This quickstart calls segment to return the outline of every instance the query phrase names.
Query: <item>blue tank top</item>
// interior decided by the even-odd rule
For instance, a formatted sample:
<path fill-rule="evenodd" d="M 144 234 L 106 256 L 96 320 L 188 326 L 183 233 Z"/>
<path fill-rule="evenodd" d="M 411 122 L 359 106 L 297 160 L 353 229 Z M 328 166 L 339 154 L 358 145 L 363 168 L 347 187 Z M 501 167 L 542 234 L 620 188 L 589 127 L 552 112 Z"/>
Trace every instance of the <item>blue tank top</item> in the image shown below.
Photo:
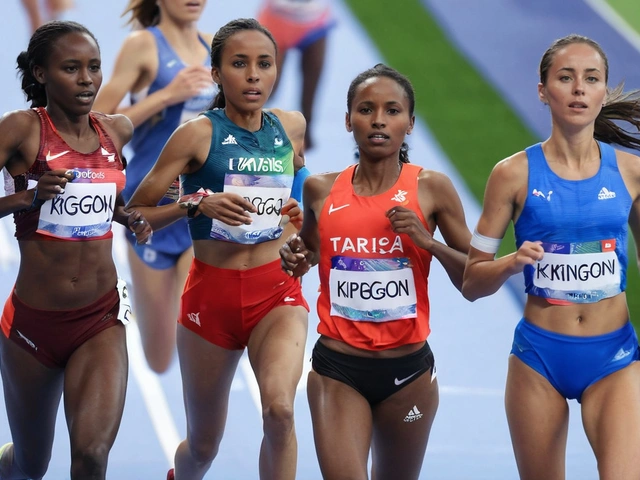
<path fill-rule="evenodd" d="M 544 258 L 533 266 L 526 266 L 524 270 L 525 291 L 529 294 L 546 298 L 552 303 L 591 303 L 614 296 L 624 291 L 626 286 L 627 250 L 627 226 L 632 201 L 618 169 L 615 151 L 610 145 L 598 142 L 601 155 L 600 168 L 595 176 L 581 180 L 569 180 L 561 178 L 550 169 L 540 143 L 526 149 L 528 161 L 528 191 L 523 210 L 515 225 L 516 244 L 519 248 L 524 241 L 541 241 L 545 252 Z"/>
<path fill-rule="evenodd" d="M 210 151 L 205 162 L 197 172 L 181 175 L 181 183 L 183 194 L 193 193 L 202 188 L 209 189 L 215 192 L 230 192 L 238 194 L 250 201 L 257 209 L 257 213 L 251 215 L 253 224 L 235 227 L 202 215 L 189 220 L 189 228 L 192 240 L 213 239 L 245 244 L 255 244 L 279 238 L 282 232 L 280 211 L 283 205 L 290 197 L 294 174 L 294 152 L 290 141 L 277 116 L 270 112 L 263 111 L 261 128 L 255 132 L 251 132 L 238 126 L 227 118 L 224 109 L 215 109 L 204 112 L 213 125 Z"/>
<path fill-rule="evenodd" d="M 125 200 L 129 199 L 139 184 L 155 163 L 168 139 L 178 126 L 188 120 L 194 118 L 200 113 L 208 108 L 217 92 L 217 87 L 213 84 L 208 88 L 204 89 L 197 95 L 184 102 L 173 105 L 163 110 L 135 128 L 132 140 L 129 144 L 134 154 L 127 167 L 127 184 L 124 192 Z M 146 29 L 153 34 L 156 40 L 158 52 L 158 69 L 156 77 L 148 88 L 130 96 L 132 104 L 157 91 L 166 87 L 175 77 L 186 66 L 169 44 L 158 27 L 150 27 Z M 203 65 L 210 68 L 210 56 L 208 55 Z M 210 47 L 204 39 L 200 37 L 201 42 L 210 52 Z"/>

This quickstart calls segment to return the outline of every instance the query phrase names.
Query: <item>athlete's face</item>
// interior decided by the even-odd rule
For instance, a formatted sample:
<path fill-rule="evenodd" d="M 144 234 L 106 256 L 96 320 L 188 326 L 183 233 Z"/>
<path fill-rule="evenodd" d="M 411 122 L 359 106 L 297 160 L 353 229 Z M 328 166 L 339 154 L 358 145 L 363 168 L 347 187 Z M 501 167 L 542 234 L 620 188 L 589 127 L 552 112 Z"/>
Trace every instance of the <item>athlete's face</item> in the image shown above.
<path fill-rule="evenodd" d="M 411 115 L 409 100 L 402 86 L 392 79 L 383 76 L 367 79 L 357 87 L 350 111 L 346 116 L 346 127 L 349 132 L 353 132 L 354 138 L 359 148 L 361 162 L 363 158 L 378 159 L 384 159 L 389 157 L 398 158 L 400 148 L 407 134 L 410 134 L 413 128 L 415 117 Z"/>
<path fill-rule="evenodd" d="M 161 13 L 161 19 L 165 19 L 169 18 L 177 23 L 190 23 L 198 21 L 206 4 L 206 0 L 160 0 L 158 3 Z"/>
<path fill-rule="evenodd" d="M 53 44 L 47 65 L 34 67 L 34 74 L 37 81 L 45 86 L 48 107 L 57 105 L 63 110 L 73 112 L 77 114 L 86 114 L 91 110 L 95 97 L 102 83 L 101 59 L 98 46 L 90 35 L 78 32 L 72 32 L 61 37 Z"/>
<path fill-rule="evenodd" d="M 277 75 L 276 62 L 276 51 L 273 42 L 263 33 L 257 30 L 243 30 L 232 35 L 228 38 L 222 51 L 220 67 L 212 67 L 212 75 L 215 82 L 221 85 L 225 96 L 226 104 L 240 111 L 254 111 L 262 108 L 271 94 Z"/>
<path fill-rule="evenodd" d="M 560 49 L 555 55 L 548 71 L 546 83 L 538 85 L 539 96 L 541 100 L 549 105 L 554 123 L 578 128 L 586 126 L 594 122 L 602 107 L 606 94 L 606 67 L 601 55 L 592 47 L 583 43 L 575 43 Z"/>

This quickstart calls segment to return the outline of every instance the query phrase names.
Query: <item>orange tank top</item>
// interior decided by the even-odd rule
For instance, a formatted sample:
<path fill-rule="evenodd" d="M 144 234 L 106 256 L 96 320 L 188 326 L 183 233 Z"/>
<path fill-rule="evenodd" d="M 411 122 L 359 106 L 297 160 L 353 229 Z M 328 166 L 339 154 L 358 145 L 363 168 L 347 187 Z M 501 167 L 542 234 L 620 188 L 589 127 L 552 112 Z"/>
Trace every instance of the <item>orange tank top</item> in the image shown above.
<path fill-rule="evenodd" d="M 64 193 L 36 208 L 14 212 L 14 222 L 16 226 L 16 237 L 20 240 L 32 239 L 91 240 L 112 238 L 111 226 L 117 197 L 124 188 L 125 182 L 124 167 L 116 148 L 99 121 L 103 114 L 95 112 L 89 114 L 91 125 L 98 134 L 100 146 L 93 152 L 83 153 L 73 150 L 58 133 L 45 108 L 41 107 L 34 109 L 39 116 L 41 129 L 39 151 L 34 162 L 27 172 L 14 177 L 8 176 L 5 169 L 5 193 L 9 194 L 33 188 L 37 185 L 38 179 L 47 171 L 58 169 L 74 170 L 75 179 L 68 183 Z"/>
<path fill-rule="evenodd" d="M 432 255 L 414 244 L 408 235 L 393 233 L 386 212 L 395 206 L 401 205 L 416 212 L 421 222 L 428 228 L 418 203 L 418 175 L 422 168 L 411 164 L 404 164 L 395 185 L 385 193 L 374 196 L 359 196 L 353 191 L 352 180 L 357 165 L 350 166 L 339 174 L 325 202 L 318 221 L 320 240 L 320 254 L 319 273 L 321 286 L 318 301 L 319 333 L 344 342 L 354 347 L 369 350 L 383 350 L 425 341 L 430 332 L 429 319 L 428 278 Z"/>

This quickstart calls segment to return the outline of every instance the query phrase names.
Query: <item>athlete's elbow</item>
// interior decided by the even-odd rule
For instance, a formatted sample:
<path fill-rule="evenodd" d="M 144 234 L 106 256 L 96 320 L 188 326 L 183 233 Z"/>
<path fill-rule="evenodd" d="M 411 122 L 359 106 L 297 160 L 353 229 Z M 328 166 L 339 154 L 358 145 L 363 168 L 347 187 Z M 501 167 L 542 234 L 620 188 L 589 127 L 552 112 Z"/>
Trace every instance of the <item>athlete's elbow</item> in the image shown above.
<path fill-rule="evenodd" d="M 465 278 L 462 283 L 460 290 L 461 293 L 464 298 L 469 301 L 472 302 L 482 297 L 482 296 L 474 284 L 472 280 Z"/>

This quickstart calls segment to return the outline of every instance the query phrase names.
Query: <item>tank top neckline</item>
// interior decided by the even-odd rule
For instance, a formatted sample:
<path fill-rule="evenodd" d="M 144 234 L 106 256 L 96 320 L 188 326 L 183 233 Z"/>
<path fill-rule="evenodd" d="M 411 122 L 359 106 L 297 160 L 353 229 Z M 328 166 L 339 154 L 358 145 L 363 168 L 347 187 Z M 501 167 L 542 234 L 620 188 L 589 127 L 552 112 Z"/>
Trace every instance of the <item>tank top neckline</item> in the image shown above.
<path fill-rule="evenodd" d="M 100 152 L 104 145 L 103 136 L 100 129 L 97 124 L 98 123 L 91 111 L 89 114 L 90 125 L 93 130 L 98 136 L 99 144 L 97 148 L 90 152 L 81 152 L 71 147 L 66 140 L 62 137 L 53 123 L 45 107 L 40 107 L 39 109 L 43 114 L 43 116 L 53 133 L 70 151 L 79 155 L 87 156 L 91 155 L 95 155 L 96 153 Z"/>

